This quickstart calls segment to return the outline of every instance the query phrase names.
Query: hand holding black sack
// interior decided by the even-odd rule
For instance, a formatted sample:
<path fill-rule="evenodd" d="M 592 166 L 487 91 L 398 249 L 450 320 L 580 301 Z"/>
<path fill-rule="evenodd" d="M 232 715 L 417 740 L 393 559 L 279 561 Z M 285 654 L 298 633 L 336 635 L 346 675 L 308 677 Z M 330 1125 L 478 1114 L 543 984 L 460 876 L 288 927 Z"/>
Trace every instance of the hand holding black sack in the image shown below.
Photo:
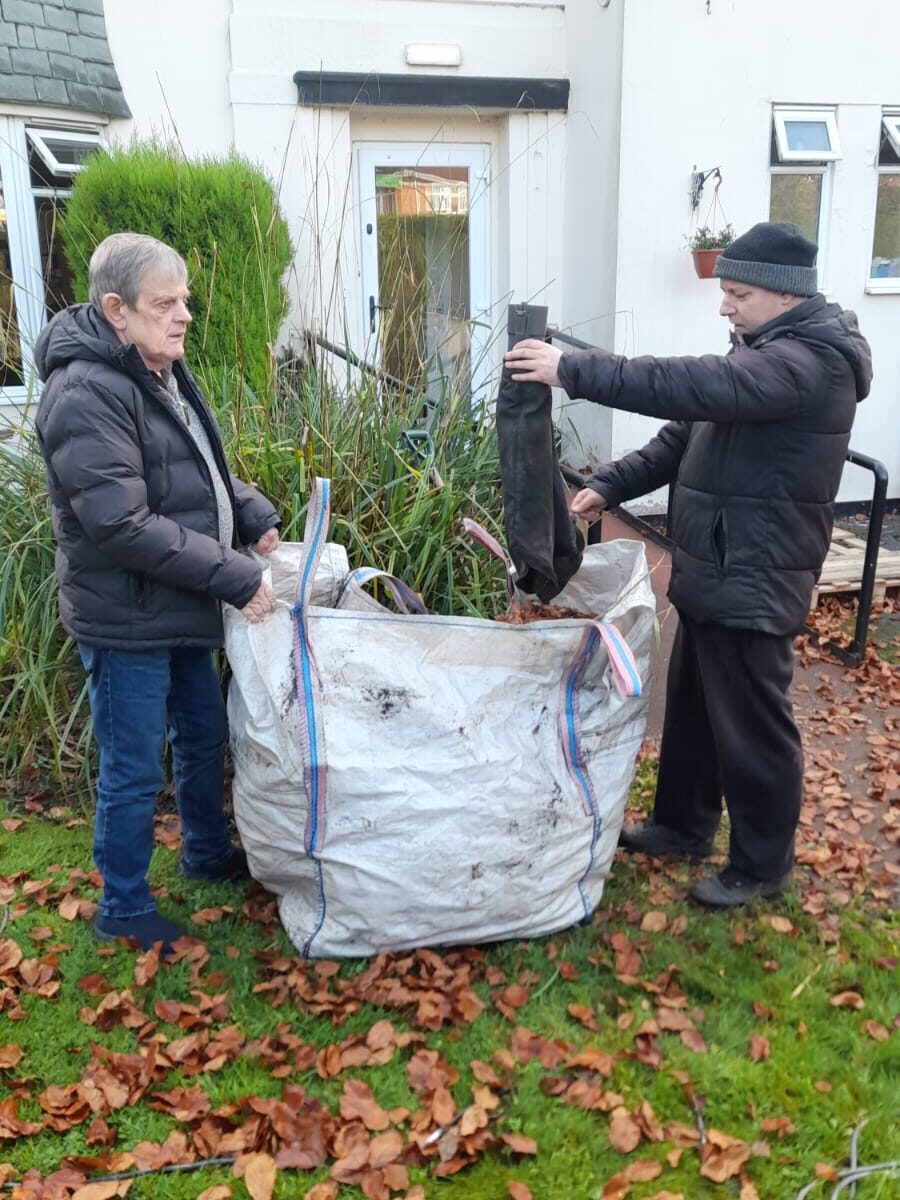
<path fill-rule="evenodd" d="M 561 476 L 551 420 L 552 397 L 550 388 L 544 384 L 513 382 L 509 369 L 503 368 L 496 408 L 496 418 L 503 492 L 505 530 L 509 554 L 517 571 L 517 585 L 523 592 L 536 594 L 544 604 L 557 595 L 580 567 L 584 541 L 569 512 L 565 487 Z M 547 308 L 522 304 L 508 306 L 508 349 L 528 337 L 544 338 L 546 330 Z"/>

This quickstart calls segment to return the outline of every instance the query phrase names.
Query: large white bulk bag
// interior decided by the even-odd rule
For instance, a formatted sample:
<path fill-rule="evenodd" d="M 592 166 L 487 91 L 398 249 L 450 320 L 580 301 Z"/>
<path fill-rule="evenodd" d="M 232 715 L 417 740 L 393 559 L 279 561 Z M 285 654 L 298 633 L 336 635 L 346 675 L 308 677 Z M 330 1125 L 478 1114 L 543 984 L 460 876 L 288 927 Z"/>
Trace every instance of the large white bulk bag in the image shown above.
<path fill-rule="evenodd" d="M 603 615 L 604 622 L 568 618 L 515 626 L 490 620 L 389 611 L 361 590 L 371 572 L 350 572 L 342 548 L 323 543 L 328 523 L 328 483 L 318 480 L 302 544 L 284 544 L 269 559 L 278 611 L 257 625 L 232 609 L 226 612 L 226 649 L 232 671 L 228 705 L 234 768 L 234 812 L 253 876 L 278 897 L 281 921 L 303 956 L 367 955 L 381 950 L 535 936 L 559 930 L 588 917 L 600 898 L 620 831 L 626 798 L 645 724 L 647 698 L 637 679 L 650 680 L 655 610 L 642 543 L 620 540 L 587 548 L 582 567 L 553 603 Z M 398 584 L 394 590 L 399 604 L 414 608 L 416 600 Z M 611 658 L 623 692 L 614 686 Z"/>

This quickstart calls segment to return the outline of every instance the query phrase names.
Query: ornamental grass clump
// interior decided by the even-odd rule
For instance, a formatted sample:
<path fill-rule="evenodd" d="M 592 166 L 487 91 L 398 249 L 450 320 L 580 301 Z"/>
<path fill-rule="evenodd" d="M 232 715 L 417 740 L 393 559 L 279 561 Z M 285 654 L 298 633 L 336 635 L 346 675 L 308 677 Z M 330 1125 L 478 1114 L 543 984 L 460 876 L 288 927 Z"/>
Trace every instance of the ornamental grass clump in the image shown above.
<path fill-rule="evenodd" d="M 300 541 L 312 477 L 321 476 L 333 480 L 331 538 L 345 544 L 352 566 L 371 565 L 397 575 L 422 595 L 431 612 L 491 615 L 506 608 L 502 566 L 472 546 L 461 530 L 461 518 L 469 515 L 502 539 L 502 503 L 496 437 L 490 416 L 448 389 L 436 403 L 427 405 L 421 393 L 365 380 L 344 391 L 324 370 L 307 366 L 299 370 L 283 369 L 277 390 L 261 398 L 244 389 L 232 396 L 220 395 L 217 405 L 230 462 L 274 501 L 282 518 L 282 538 Z"/>
<path fill-rule="evenodd" d="M 58 623 L 53 563 L 54 551 L 43 464 L 31 429 L 4 427 L 0 435 L 0 768 L 18 784 L 36 775 L 39 767 L 57 782 L 69 781 L 83 772 L 88 755 L 87 705 L 84 679 L 72 641 Z"/>

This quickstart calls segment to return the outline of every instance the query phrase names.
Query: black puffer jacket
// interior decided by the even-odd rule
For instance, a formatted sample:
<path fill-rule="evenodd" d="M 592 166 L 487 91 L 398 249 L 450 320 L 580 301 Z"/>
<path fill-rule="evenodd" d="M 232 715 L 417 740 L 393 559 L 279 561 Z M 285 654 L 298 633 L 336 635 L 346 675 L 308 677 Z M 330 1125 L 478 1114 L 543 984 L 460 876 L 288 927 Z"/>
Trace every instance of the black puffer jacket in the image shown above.
<path fill-rule="evenodd" d="M 859 331 L 855 315 L 817 295 L 762 326 L 728 356 L 627 359 L 598 351 L 565 354 L 559 364 L 559 379 L 571 397 L 585 398 L 614 408 L 671 420 L 646 447 L 598 470 L 587 482 L 613 506 L 674 481 L 671 535 L 675 543 L 669 596 L 677 607 L 695 620 L 778 634 L 797 632 L 807 617 L 812 590 L 828 550 L 833 512 L 857 403 L 867 396 L 872 378 L 870 349 Z"/>
<path fill-rule="evenodd" d="M 218 511 L 208 467 L 187 430 L 161 400 L 161 387 L 132 345 L 123 345 L 95 308 L 78 304 L 56 315 L 38 338 L 35 359 L 44 385 L 36 416 L 37 437 L 46 465 L 57 551 L 56 564 L 61 622 L 78 643 L 134 651 L 175 646 L 216 646 L 222 643 L 221 600 L 242 607 L 259 587 L 262 572 L 249 556 L 218 543 Z M 224 478 L 232 493 L 237 539 L 248 546 L 278 522 L 274 508 L 254 489 L 228 474 L 219 432 L 194 380 L 181 361 L 173 365 L 180 389 L 200 414 Z"/>

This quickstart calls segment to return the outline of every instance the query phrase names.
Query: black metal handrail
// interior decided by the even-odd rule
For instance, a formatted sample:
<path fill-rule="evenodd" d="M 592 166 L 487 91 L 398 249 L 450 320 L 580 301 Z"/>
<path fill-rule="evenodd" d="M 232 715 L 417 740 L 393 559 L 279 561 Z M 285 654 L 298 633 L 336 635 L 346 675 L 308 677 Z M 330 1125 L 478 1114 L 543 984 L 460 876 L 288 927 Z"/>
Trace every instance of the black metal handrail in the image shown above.
<path fill-rule="evenodd" d="M 404 391 L 408 394 L 417 394 L 420 389 L 361 358 L 348 348 L 340 346 L 332 342 L 317 332 L 309 331 L 306 336 L 310 340 L 332 354 L 342 359 L 352 366 L 382 382 Z"/>
<path fill-rule="evenodd" d="M 871 471 L 874 477 L 874 484 L 864 562 L 853 641 L 848 649 L 830 638 L 822 643 L 845 665 L 857 666 L 864 659 L 875 586 L 880 541 L 887 501 L 888 472 L 883 463 L 851 448 L 847 452 L 846 461 Z M 664 526 L 660 529 L 622 507 L 614 508 L 615 514 L 632 528 L 670 552 L 675 545 L 670 536 L 672 495 L 673 489 L 668 487 L 668 503 Z M 547 338 L 580 349 L 599 349 L 597 347 L 554 329 L 548 329 Z M 561 465 L 562 474 L 567 483 L 579 487 L 584 486 L 585 476 L 565 465 Z M 822 641 L 816 631 L 806 624 L 805 629 L 817 642 Z"/>
<path fill-rule="evenodd" d="M 864 659 L 876 578 L 880 540 L 886 506 L 888 473 L 883 463 L 851 448 L 848 452 L 846 461 L 871 471 L 874 477 L 874 485 L 864 563 L 853 642 L 849 651 L 830 640 L 825 644 L 839 659 L 849 665 L 857 665 Z"/>

